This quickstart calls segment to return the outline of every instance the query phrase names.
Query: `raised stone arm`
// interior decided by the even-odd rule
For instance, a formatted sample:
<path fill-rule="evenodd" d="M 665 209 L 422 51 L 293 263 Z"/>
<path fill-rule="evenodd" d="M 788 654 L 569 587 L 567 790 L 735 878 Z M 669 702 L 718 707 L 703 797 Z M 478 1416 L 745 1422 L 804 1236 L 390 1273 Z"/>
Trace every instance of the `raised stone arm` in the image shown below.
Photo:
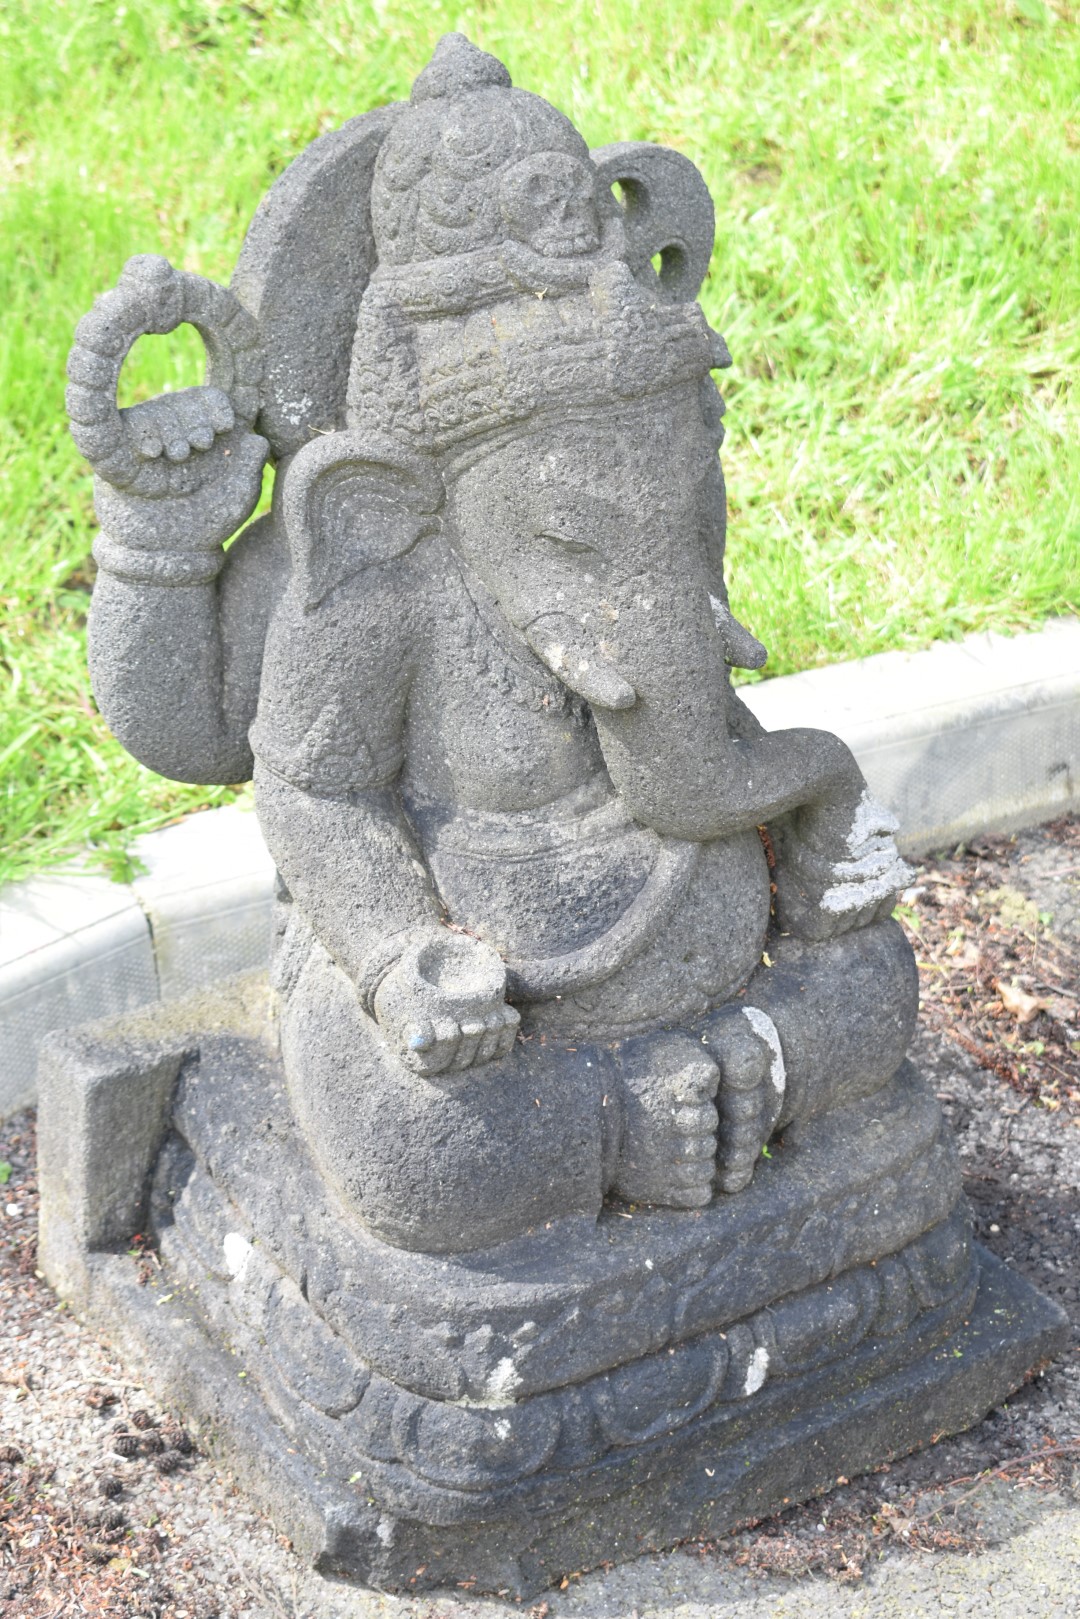
<path fill-rule="evenodd" d="M 90 670 L 95 697 L 112 731 L 129 751 L 145 765 L 174 780 L 202 783 L 237 783 L 251 779 L 253 758 L 246 736 L 255 714 L 266 629 L 284 578 L 286 562 L 273 520 L 266 516 L 250 526 L 226 553 L 195 549 L 170 551 L 172 563 L 190 567 L 192 577 L 171 577 L 160 566 L 165 553 L 152 548 L 127 546 L 137 559 L 120 560 L 115 537 L 124 527 L 118 520 L 121 497 L 109 490 L 107 501 L 98 496 L 99 513 L 107 524 L 94 549 L 99 568 L 89 619 Z M 127 501 L 131 531 L 151 540 L 160 534 L 158 503 Z M 247 469 L 256 484 L 262 461 L 259 441 L 247 452 Z M 193 539 L 206 532 L 195 520 L 189 533 Z"/>
<path fill-rule="evenodd" d="M 163 259 L 146 256 L 129 261 L 117 287 L 103 296 L 79 325 L 69 362 L 68 406 L 76 440 L 95 471 L 95 509 L 102 528 L 93 548 L 99 571 L 90 617 L 90 664 L 95 696 L 114 734 L 140 761 L 170 778 L 201 783 L 229 783 L 249 779 L 253 765 L 246 733 L 255 713 L 263 640 L 283 576 L 284 556 L 272 521 L 257 522 L 226 556 L 223 545 L 250 516 L 258 500 L 268 444 L 250 429 L 255 418 L 259 367 L 253 324 L 232 295 L 201 278 L 176 272 Z M 184 320 L 196 326 L 208 346 L 209 383 L 120 411 L 115 400 L 120 366 L 134 340 L 148 332 L 169 332 Z"/>

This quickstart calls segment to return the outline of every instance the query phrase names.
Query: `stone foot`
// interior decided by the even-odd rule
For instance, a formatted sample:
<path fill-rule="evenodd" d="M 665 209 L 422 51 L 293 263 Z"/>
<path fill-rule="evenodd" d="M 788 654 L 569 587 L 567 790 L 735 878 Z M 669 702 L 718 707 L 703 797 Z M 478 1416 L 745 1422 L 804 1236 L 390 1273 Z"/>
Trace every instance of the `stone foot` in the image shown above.
<path fill-rule="evenodd" d="M 712 1014 L 705 1025 L 706 1044 L 719 1066 L 720 1078 L 716 1099 L 720 1133 L 717 1161 L 717 1185 L 726 1193 L 738 1192 L 749 1184 L 759 1158 L 779 1118 L 785 1091 L 784 1061 L 776 1028 L 769 1016 L 757 1007 L 729 1004 Z"/>
<path fill-rule="evenodd" d="M 700 1040 L 682 1033 L 663 1033 L 625 1041 L 617 1057 L 624 1085 L 624 1117 L 623 1136 L 612 1189 L 628 1200 L 682 1208 L 703 1207 L 712 1200 L 718 1117 L 714 1099 L 719 1077 L 716 1065 Z"/>

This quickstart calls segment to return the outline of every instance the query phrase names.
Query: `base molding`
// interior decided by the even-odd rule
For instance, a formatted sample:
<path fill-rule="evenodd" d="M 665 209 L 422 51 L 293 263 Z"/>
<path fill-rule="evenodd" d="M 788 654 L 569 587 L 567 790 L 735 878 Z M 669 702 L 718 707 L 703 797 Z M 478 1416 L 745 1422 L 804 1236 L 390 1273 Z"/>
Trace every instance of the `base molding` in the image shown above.
<path fill-rule="evenodd" d="M 720 1537 L 748 1518 L 763 1517 L 828 1490 L 841 1474 L 849 1478 L 975 1423 L 1017 1388 L 1030 1371 L 1062 1349 L 1068 1328 L 1061 1310 L 984 1249 L 976 1248 L 980 1285 L 969 1317 L 949 1338 L 883 1375 L 861 1379 L 856 1365 L 846 1387 L 836 1387 L 779 1422 L 759 1395 L 758 1417 L 737 1440 L 705 1428 L 688 1437 L 676 1464 L 652 1469 L 643 1457 L 635 1481 L 605 1499 L 592 1499 L 554 1515 L 506 1511 L 486 1521 L 439 1527 L 394 1514 L 366 1495 L 364 1484 L 332 1481 L 296 1453 L 253 1387 L 239 1377 L 236 1361 L 205 1337 L 195 1315 L 159 1308 L 156 1290 L 139 1288 L 130 1259 L 117 1255 L 88 1255 L 84 1317 L 125 1358 L 161 1399 L 181 1409 L 215 1459 L 230 1470 L 304 1557 L 323 1573 L 341 1575 L 378 1588 L 416 1590 L 467 1581 L 473 1590 L 527 1599 L 568 1573 L 665 1549 L 683 1540 Z"/>
<path fill-rule="evenodd" d="M 688 1218 L 647 1210 L 560 1239 L 560 1252 L 508 1249 L 441 1259 L 396 1252 L 350 1231 L 322 1194 L 278 1100 L 280 1077 L 264 986 L 253 980 L 205 1001 L 52 1040 L 42 1065 L 39 1140 L 42 1204 L 40 1265 L 55 1289 L 166 1403 L 183 1412 L 205 1444 L 316 1569 L 393 1590 L 468 1583 L 470 1590 L 526 1598 L 572 1571 L 727 1532 L 975 1422 L 1067 1342 L 1067 1319 L 1057 1307 L 970 1240 L 955 1161 L 932 1096 L 906 1066 L 879 1095 L 794 1130 L 748 1190 Z M 520 1385 L 497 1400 L 475 1397 L 511 1336 L 518 1324 Z M 128 1251 L 135 1230 L 155 1232 L 164 1268 L 144 1287 Z"/>

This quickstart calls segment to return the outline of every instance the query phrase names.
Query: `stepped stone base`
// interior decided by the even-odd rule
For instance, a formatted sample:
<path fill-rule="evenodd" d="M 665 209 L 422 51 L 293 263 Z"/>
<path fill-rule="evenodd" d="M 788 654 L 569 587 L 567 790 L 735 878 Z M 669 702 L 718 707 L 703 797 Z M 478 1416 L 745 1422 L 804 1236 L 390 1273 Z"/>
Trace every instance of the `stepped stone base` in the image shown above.
<path fill-rule="evenodd" d="M 357 1485 L 330 1482 L 294 1452 L 257 1392 L 238 1378 L 237 1361 L 205 1339 L 194 1322 L 158 1308 L 156 1291 L 136 1287 L 130 1261 L 96 1255 L 89 1264 L 90 1319 L 159 1395 L 186 1413 L 215 1458 L 226 1465 L 315 1568 L 390 1590 L 470 1583 L 473 1590 L 530 1598 L 567 1573 L 664 1549 L 682 1540 L 719 1537 L 744 1520 L 768 1515 L 831 1488 L 839 1475 L 851 1477 L 974 1423 L 1015 1389 L 1032 1368 L 1064 1347 L 1062 1317 L 1052 1304 L 983 1249 L 978 1251 L 981 1285 L 967 1324 L 921 1357 L 875 1380 L 850 1367 L 850 1384 L 777 1419 L 762 1395 L 758 1423 L 733 1446 L 706 1429 L 684 1447 L 676 1465 L 652 1472 L 646 1463 L 620 1494 L 543 1518 L 527 1513 L 440 1528 L 386 1512 Z"/>
<path fill-rule="evenodd" d="M 264 982 L 252 978 L 220 996 L 54 1039 L 41 1066 L 42 1265 L 54 1287 L 178 1410 L 317 1568 L 392 1589 L 469 1581 L 472 1589 L 526 1597 L 571 1571 L 728 1530 L 976 1421 L 1064 1344 L 1066 1321 L 1057 1308 L 970 1241 L 950 1144 L 932 1097 L 906 1064 L 881 1094 L 788 1132 L 749 1190 L 693 1215 L 613 1208 L 600 1219 L 477 1254 L 434 1257 L 389 1249 L 352 1227 L 320 1185 L 285 1103 Z M 151 1232 L 164 1266 L 156 1283 L 141 1288 L 128 1248 L 134 1231 Z"/>

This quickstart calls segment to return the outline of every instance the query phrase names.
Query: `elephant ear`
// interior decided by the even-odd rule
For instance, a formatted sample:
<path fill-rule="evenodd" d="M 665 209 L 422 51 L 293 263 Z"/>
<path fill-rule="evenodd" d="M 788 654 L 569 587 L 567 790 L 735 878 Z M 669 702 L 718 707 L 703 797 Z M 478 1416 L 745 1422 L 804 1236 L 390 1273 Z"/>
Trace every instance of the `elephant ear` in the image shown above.
<path fill-rule="evenodd" d="M 621 213 L 627 246 L 627 260 L 635 278 L 668 303 L 694 302 L 707 273 L 714 241 L 715 215 L 709 189 L 693 162 L 674 149 L 647 142 L 620 142 L 595 150 L 590 154 L 601 184 L 610 190 Z"/>
<path fill-rule="evenodd" d="M 445 495 L 442 480 L 430 462 L 386 438 L 366 432 L 342 431 L 317 438 L 298 451 L 285 476 L 283 514 L 292 560 L 294 587 L 306 609 L 315 608 L 333 589 L 366 568 L 406 554 L 422 536 L 439 531 L 438 511 Z"/>

